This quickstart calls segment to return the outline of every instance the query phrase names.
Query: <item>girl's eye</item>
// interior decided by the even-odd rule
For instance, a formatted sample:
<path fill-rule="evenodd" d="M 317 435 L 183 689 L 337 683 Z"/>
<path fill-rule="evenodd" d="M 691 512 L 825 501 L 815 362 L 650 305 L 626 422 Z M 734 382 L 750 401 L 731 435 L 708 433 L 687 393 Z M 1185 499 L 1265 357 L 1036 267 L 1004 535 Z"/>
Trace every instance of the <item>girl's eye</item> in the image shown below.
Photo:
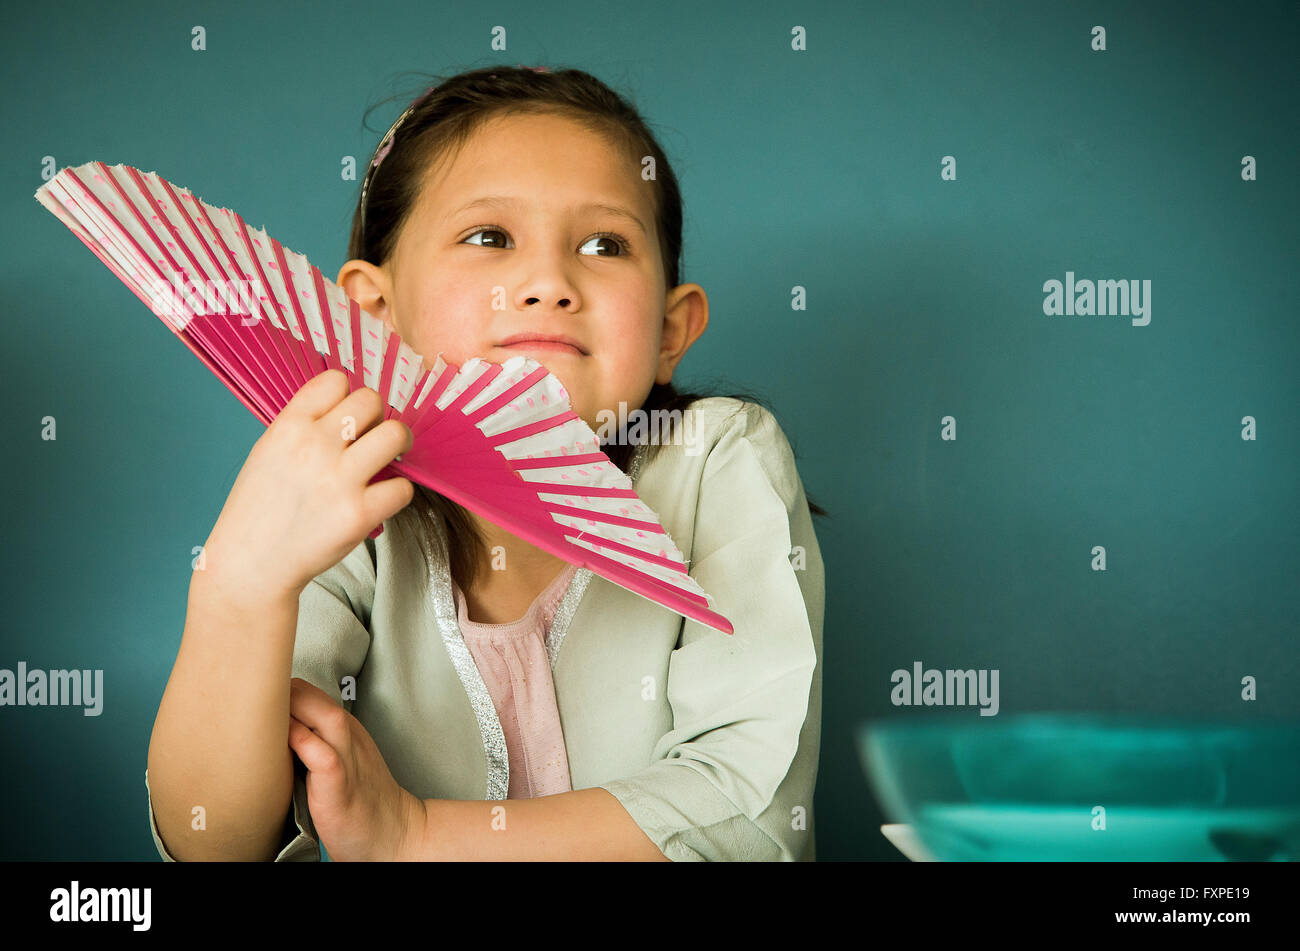
<path fill-rule="evenodd" d="M 504 248 L 508 239 L 504 229 L 494 226 L 486 226 L 477 230 L 465 238 L 463 242 L 477 243 L 479 246 Z M 628 242 L 619 235 L 607 232 L 600 232 L 588 239 L 580 248 L 585 248 L 597 241 L 610 242 L 606 246 L 608 250 L 603 254 L 597 252 L 596 256 L 621 256 L 628 253 Z M 472 242 L 471 239 L 482 235 L 492 235 L 493 237 L 482 242 Z"/>
<path fill-rule="evenodd" d="M 478 230 L 466 237 L 465 241 L 470 241 L 470 239 L 477 236 L 490 234 L 496 236 L 491 244 L 480 244 L 480 246 L 491 247 L 503 247 L 505 234 L 501 229 L 493 227 L 486 227 Z"/>
<path fill-rule="evenodd" d="M 603 232 L 592 236 L 582 247 L 585 247 L 593 242 L 600 241 L 604 241 L 609 242 L 613 249 L 611 253 L 596 256 L 620 256 L 626 252 L 627 244 L 621 237 L 612 233 Z"/>

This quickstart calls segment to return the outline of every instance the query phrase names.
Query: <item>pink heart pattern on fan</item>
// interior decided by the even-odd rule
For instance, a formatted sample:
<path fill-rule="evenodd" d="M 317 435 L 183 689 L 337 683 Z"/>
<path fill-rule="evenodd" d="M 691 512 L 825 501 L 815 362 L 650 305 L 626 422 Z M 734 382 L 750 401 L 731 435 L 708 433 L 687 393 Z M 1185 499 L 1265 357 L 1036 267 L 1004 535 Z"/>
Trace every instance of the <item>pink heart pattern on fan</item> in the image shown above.
<path fill-rule="evenodd" d="M 410 426 L 415 438 L 412 448 L 375 476 L 373 481 L 400 475 L 436 491 L 544 550 L 715 630 L 733 634 L 731 622 L 709 607 L 711 599 L 688 573 L 684 558 L 653 510 L 638 497 L 629 478 L 601 451 L 598 437 L 572 408 L 560 380 L 530 357 L 517 356 L 500 365 L 473 357 L 460 367 L 438 358 L 426 370 L 421 356 L 306 260 L 228 209 L 211 206 L 153 173 L 96 162 L 61 170 L 35 195 L 267 426 L 306 381 L 330 368 L 346 373 L 353 388 L 372 387 L 385 399 L 385 419 L 396 418 Z M 190 281 L 196 288 L 218 286 L 258 289 L 239 297 L 240 313 L 206 306 L 213 298 L 184 293 Z"/>

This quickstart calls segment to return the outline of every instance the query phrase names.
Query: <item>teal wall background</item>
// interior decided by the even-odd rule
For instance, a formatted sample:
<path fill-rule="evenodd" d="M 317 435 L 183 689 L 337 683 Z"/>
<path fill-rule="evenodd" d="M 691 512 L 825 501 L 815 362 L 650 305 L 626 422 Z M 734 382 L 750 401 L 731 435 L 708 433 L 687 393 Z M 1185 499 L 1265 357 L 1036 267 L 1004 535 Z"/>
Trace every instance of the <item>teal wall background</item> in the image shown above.
<path fill-rule="evenodd" d="M 1000 669 L 1001 714 L 1039 710 L 1137 711 L 1202 716 L 1300 716 L 1298 438 L 1296 5 L 1184 3 L 830 3 L 706 5 L 684 2 L 474 5 L 382 0 L 368 3 L 79 3 L 12 6 L 1 41 L 6 147 L 0 154 L 4 232 L 4 615 L 0 667 L 103 668 L 106 698 L 99 718 L 72 708 L 0 707 L 0 859 L 154 859 L 142 781 L 151 726 L 183 629 L 192 548 L 204 541 L 261 425 L 34 197 L 47 154 L 61 167 L 97 160 L 138 166 L 234 209 L 333 275 L 341 264 L 359 183 L 339 178 L 343 155 L 365 163 L 405 99 L 361 117 L 372 102 L 421 85 L 402 70 L 445 74 L 492 63 L 585 68 L 630 98 L 653 124 L 682 181 L 686 205 L 684 277 L 710 292 L 711 326 L 683 365 L 686 383 L 754 388 L 769 399 L 797 451 L 805 487 L 833 516 L 816 524 L 827 568 L 823 733 L 816 817 L 819 859 L 894 859 L 852 741 L 866 718 L 917 714 L 890 705 L 891 670 L 925 666 Z M 1151 319 L 1044 316 L 1042 284 L 1076 277 L 1151 280 Z M 1258 700 L 1243 704 L 1239 680 L 1258 677 Z M 808 51 L 791 51 L 792 26 L 808 29 Z M 207 28 L 207 51 L 190 50 L 193 25 Z M 496 24 L 508 28 L 508 50 L 489 49 Z M 1242 181 L 1242 156 L 1255 156 L 1259 180 Z M 39 438 L 44 416 L 57 417 L 57 441 Z M 794 285 L 807 288 L 807 311 L 790 309 Z M 1106 547 L 1107 571 L 1091 570 L 1093 545 Z M 1108 50 L 1093 52 L 1090 30 L 1105 26 Z M 941 158 L 956 158 L 957 180 L 941 180 Z M 1257 420 L 1258 439 L 1241 439 L 1243 416 Z M 952 415 L 958 439 L 941 439 L 941 418 Z"/>

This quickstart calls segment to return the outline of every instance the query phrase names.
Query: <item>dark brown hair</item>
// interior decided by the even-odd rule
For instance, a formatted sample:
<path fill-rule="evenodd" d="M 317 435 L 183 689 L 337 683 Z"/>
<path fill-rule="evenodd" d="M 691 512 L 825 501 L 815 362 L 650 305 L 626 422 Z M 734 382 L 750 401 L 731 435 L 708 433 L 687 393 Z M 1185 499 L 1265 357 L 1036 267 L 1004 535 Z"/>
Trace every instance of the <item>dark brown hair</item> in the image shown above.
<path fill-rule="evenodd" d="M 390 150 L 369 179 L 364 210 L 358 199 L 348 245 L 348 257 L 382 265 L 393 253 L 402 228 L 435 161 L 451 160 L 487 120 L 506 115 L 549 114 L 567 118 L 608 139 L 639 167 L 645 156 L 654 157 L 655 174 L 650 183 L 654 193 L 655 215 L 666 289 L 680 285 L 683 210 L 680 189 L 669 161 L 636 109 L 593 75 L 577 69 L 542 70 L 503 66 L 475 69 L 441 79 L 412 105 L 394 133 Z M 444 552 L 453 578 L 463 591 L 471 586 L 488 557 L 467 511 L 458 504 L 417 484 L 413 501 L 401 514 L 412 513 L 426 540 L 437 539 L 437 526 L 442 525 L 449 545 Z M 645 413 L 683 411 L 694 401 L 716 394 L 679 392 L 672 384 L 654 384 L 641 408 Z M 644 450 L 642 465 L 648 464 L 667 438 L 637 447 L 620 432 L 601 447 L 613 463 L 627 473 L 636 449 Z M 767 407 L 765 401 L 754 393 L 730 393 L 726 395 Z M 809 499 L 811 513 L 824 517 L 828 513 Z"/>

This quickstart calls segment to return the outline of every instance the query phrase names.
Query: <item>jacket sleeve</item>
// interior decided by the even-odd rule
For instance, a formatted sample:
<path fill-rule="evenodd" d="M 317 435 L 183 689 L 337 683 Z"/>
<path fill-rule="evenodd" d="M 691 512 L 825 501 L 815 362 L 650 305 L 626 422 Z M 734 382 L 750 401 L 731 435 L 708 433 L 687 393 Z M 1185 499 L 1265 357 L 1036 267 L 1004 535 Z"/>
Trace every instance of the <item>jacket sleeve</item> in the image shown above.
<path fill-rule="evenodd" d="M 790 445 L 770 411 L 749 402 L 726 424 L 704 464 L 693 539 L 691 576 L 715 598 L 714 608 L 732 620 L 734 635 L 727 636 L 686 618 L 678 648 L 671 654 L 666 692 L 674 726 L 655 746 L 652 764 L 632 776 L 598 784 L 613 794 L 668 859 L 703 861 L 814 860 L 812 813 L 820 740 L 820 662 L 825 573 Z"/>
<path fill-rule="evenodd" d="M 368 627 L 375 585 L 374 544 L 367 539 L 340 562 L 308 583 L 300 597 L 291 676 L 306 680 L 328 693 L 350 712 L 353 706 L 352 691 L 344 698 L 342 678 L 359 674 L 371 642 Z M 292 805 L 286 820 L 275 862 L 321 861 L 319 839 L 310 815 L 305 783 L 307 770 L 295 755 Z M 145 781 L 151 831 L 156 849 L 164 861 L 177 861 L 159 836 L 146 769 Z"/>

